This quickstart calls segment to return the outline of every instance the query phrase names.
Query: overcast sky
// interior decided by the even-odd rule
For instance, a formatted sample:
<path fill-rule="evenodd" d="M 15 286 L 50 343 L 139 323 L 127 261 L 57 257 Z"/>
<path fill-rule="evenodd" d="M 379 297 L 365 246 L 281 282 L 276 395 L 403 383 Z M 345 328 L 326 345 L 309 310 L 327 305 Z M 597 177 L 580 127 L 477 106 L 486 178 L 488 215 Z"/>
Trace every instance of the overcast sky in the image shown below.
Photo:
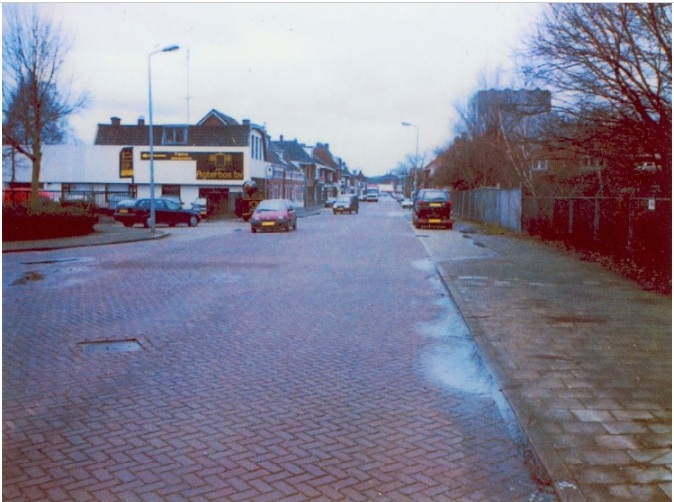
<path fill-rule="evenodd" d="M 153 123 L 159 124 L 195 123 L 213 108 L 241 121 L 246 118 L 265 127 L 272 138 L 297 139 L 305 144 L 329 143 L 332 154 L 342 158 L 351 170 L 362 169 L 366 175 L 383 174 L 396 167 L 409 154 L 415 154 L 416 128 L 401 126 L 402 120 L 418 125 L 420 154 L 431 160 L 434 149 L 451 141 L 457 121 L 455 105 L 464 104 L 486 79 L 488 85 L 511 85 L 512 53 L 533 24 L 542 5 L 534 3 L 54 3 L 45 3 L 38 6 L 73 39 L 69 57 L 74 87 L 90 93 L 89 107 L 70 120 L 83 144 L 93 144 L 98 123 L 108 123 L 112 116 L 120 117 L 123 123 L 135 123 L 141 115 L 148 119 L 148 53 L 176 43 L 181 50 L 152 56 Z"/>

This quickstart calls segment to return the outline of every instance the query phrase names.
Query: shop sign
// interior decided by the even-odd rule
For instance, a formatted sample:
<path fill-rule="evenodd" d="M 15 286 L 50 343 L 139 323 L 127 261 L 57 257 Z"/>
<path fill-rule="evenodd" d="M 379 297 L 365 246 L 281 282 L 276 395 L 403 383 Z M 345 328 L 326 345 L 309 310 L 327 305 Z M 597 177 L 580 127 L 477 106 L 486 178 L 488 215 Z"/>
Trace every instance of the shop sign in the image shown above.
<path fill-rule="evenodd" d="M 133 157 L 133 147 L 125 147 L 121 149 L 119 157 L 119 174 L 120 178 L 133 178 L 134 174 Z"/>
<path fill-rule="evenodd" d="M 196 161 L 196 180 L 243 180 L 243 152 L 230 153 L 222 152 L 187 152 L 165 151 L 153 151 L 154 161 Z M 141 152 L 141 160 L 150 160 L 150 152 Z"/>

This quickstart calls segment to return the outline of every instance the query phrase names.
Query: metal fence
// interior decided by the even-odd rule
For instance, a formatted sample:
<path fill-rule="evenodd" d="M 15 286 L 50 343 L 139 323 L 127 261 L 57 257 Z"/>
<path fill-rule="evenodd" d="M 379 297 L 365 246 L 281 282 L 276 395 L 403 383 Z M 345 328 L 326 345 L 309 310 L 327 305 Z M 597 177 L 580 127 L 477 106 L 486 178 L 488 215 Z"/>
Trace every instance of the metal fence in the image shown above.
<path fill-rule="evenodd" d="M 653 277 L 658 281 L 671 284 L 672 254 L 672 198 L 646 198 L 627 195 L 620 197 L 523 197 L 520 189 L 481 188 L 476 190 L 452 193 L 454 215 L 459 217 L 496 225 L 520 233 L 538 236 L 544 240 L 561 242 L 574 249 L 613 258 L 614 262 L 626 264 L 641 275 Z"/>
<path fill-rule="evenodd" d="M 503 227 L 518 233 L 521 232 L 522 210 L 522 194 L 521 189 L 504 189 L 488 187 L 468 191 L 452 192 L 453 213 L 461 218 L 474 220 Z"/>
<path fill-rule="evenodd" d="M 624 196 L 625 197 L 547 197 L 543 198 L 523 197 L 522 226 L 527 233 L 540 236 L 545 239 L 562 241 L 576 248 L 598 252 L 621 259 L 627 259 L 641 265 L 671 266 L 672 222 L 672 198 L 648 198 Z"/>

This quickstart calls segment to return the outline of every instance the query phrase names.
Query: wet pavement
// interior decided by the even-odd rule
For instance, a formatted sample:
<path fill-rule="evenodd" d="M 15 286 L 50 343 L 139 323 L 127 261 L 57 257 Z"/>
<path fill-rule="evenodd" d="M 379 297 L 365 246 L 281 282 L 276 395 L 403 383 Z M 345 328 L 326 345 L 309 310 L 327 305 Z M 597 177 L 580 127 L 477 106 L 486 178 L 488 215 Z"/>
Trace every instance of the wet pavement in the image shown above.
<path fill-rule="evenodd" d="M 243 222 L 208 222 L 196 228 L 172 227 L 169 238 L 126 244 L 8 254 L 3 256 L 3 495 L 6 500 L 150 501 L 297 500 L 503 501 L 540 502 L 552 500 L 533 479 L 492 395 L 496 386 L 486 375 L 475 346 L 417 237 L 392 202 L 363 208 L 359 215 L 335 216 L 327 209 L 320 216 L 300 219 L 297 231 L 253 235 Z M 455 379 L 458 372 L 474 378 Z"/>
<path fill-rule="evenodd" d="M 486 235 L 475 225 L 457 221 L 454 232 L 415 230 L 470 330 L 471 337 L 461 337 L 459 351 L 440 344 L 426 354 L 425 366 L 430 378 L 449 386 L 491 385 L 473 377 L 456 383 L 450 359 L 461 353 L 461 359 L 472 358 L 482 359 L 496 378 L 496 383 L 516 418 L 517 425 L 542 468 L 541 478 L 549 477 L 560 501 L 648 501 L 671 500 L 671 351 L 672 311 L 671 298 L 646 291 L 592 263 L 584 262 L 531 239 L 510 235 Z M 94 236 L 39 243 L 3 243 L 3 252 L 105 244 L 155 238 L 143 229 L 102 224 Z M 433 337 L 433 325 L 425 325 L 429 337 Z M 217 225 L 238 225 L 225 222 Z"/>
<path fill-rule="evenodd" d="M 497 379 L 533 449 L 554 482 L 558 497 L 564 501 L 644 501 L 671 500 L 671 438 L 672 310 L 671 297 L 641 290 L 638 286 L 607 271 L 596 264 L 583 261 L 534 240 L 511 235 L 488 235 L 480 232 L 480 226 L 458 221 L 454 232 L 440 236 L 431 231 L 419 231 L 447 287 L 459 307 L 485 360 Z"/>

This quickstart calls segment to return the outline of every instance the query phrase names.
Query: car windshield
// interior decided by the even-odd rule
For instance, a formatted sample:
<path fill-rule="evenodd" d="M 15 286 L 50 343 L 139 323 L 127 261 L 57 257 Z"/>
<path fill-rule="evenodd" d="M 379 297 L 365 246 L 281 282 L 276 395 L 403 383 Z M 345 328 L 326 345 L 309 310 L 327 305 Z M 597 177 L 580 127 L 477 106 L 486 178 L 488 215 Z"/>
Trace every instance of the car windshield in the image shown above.
<path fill-rule="evenodd" d="M 271 199 L 273 200 L 264 200 L 260 202 L 256 209 L 258 211 L 276 211 L 288 209 L 285 200 Z"/>
<path fill-rule="evenodd" d="M 350 203 L 351 201 L 351 196 L 340 196 L 337 200 L 337 202 L 343 202 Z"/>

